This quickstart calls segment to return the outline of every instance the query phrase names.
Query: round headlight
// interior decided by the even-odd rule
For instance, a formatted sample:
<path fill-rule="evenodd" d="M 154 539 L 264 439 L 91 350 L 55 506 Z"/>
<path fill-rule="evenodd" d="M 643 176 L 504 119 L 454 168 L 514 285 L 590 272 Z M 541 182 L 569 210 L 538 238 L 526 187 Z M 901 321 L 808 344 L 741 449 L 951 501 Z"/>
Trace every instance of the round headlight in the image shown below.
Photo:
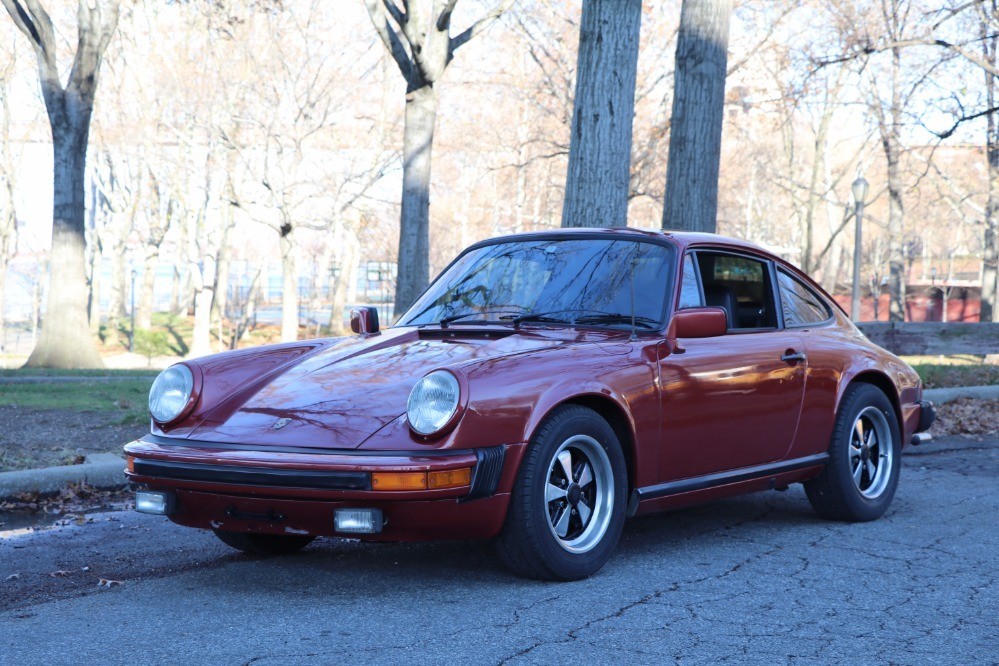
<path fill-rule="evenodd" d="M 407 415 L 410 426 L 418 434 L 426 436 L 436 433 L 448 423 L 458 409 L 460 390 L 458 382 L 454 375 L 446 371 L 435 371 L 422 378 L 411 391 L 407 407 Z"/>
<path fill-rule="evenodd" d="M 174 420 L 181 415 L 188 404 L 193 390 L 194 380 L 191 370 L 183 364 L 177 364 L 162 372 L 155 380 L 150 390 L 149 399 L 149 410 L 154 420 L 161 423 L 167 423 Z"/>

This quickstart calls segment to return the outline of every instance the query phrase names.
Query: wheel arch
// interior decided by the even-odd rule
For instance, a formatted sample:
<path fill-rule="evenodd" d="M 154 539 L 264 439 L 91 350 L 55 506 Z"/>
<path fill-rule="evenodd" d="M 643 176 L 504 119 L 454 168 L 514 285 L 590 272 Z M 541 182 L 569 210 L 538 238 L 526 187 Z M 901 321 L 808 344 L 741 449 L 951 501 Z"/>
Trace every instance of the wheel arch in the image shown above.
<path fill-rule="evenodd" d="M 535 428 L 539 427 L 555 409 L 565 405 L 577 405 L 591 409 L 603 418 L 611 426 L 619 440 L 625 458 L 629 494 L 635 486 L 636 460 L 636 439 L 633 426 L 624 409 L 618 402 L 604 394 L 581 394 L 566 399 L 550 408 Z"/>
<path fill-rule="evenodd" d="M 838 398 L 836 407 L 837 413 L 845 394 L 851 385 L 866 384 L 874 386 L 884 393 L 892 405 L 900 432 L 904 432 L 904 423 L 898 390 L 889 377 L 880 371 L 874 370 L 865 370 L 852 377 L 843 387 Z"/>

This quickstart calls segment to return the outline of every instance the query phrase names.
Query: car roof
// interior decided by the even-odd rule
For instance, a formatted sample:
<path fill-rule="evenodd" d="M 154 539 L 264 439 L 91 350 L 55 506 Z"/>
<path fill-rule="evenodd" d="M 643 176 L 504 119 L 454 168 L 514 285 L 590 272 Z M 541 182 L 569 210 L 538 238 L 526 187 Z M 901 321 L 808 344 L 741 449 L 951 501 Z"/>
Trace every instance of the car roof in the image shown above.
<path fill-rule="evenodd" d="M 773 253 L 758 245 L 739 239 L 718 234 L 697 232 L 654 229 L 644 229 L 629 227 L 618 227 L 614 228 L 566 228 L 518 233 L 489 239 L 486 243 L 490 243 L 529 238 L 546 238 L 584 237 L 588 235 L 611 235 L 626 237 L 654 238 L 668 240 L 682 248 L 708 245 L 750 250 L 773 257 Z"/>

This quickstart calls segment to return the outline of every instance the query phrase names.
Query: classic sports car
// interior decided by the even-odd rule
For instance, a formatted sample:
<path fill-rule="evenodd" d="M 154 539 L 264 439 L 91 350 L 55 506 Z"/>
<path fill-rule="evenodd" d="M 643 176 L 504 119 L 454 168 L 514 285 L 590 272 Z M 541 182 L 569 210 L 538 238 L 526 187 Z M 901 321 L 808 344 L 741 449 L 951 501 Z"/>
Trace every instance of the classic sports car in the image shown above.
<path fill-rule="evenodd" d="M 352 311 L 353 337 L 314 340 L 229 352 L 178 363 L 160 374 L 150 391 L 151 433 L 125 446 L 128 476 L 136 487 L 136 508 L 193 527 L 212 529 L 227 545 L 255 554 L 291 554 L 321 535 L 383 540 L 496 539 L 501 559 L 519 575 L 568 581 L 593 574 L 610 558 L 627 517 L 802 482 L 813 508 L 826 519 L 869 521 L 883 515 L 897 490 L 902 446 L 924 440 L 935 415 L 916 373 L 901 360 L 869 342 L 822 289 L 793 266 L 751 244 L 715 235 L 617 230 L 561 230 L 502 237 L 473 245 L 450 264 L 394 327 L 380 331 L 374 308 Z"/>

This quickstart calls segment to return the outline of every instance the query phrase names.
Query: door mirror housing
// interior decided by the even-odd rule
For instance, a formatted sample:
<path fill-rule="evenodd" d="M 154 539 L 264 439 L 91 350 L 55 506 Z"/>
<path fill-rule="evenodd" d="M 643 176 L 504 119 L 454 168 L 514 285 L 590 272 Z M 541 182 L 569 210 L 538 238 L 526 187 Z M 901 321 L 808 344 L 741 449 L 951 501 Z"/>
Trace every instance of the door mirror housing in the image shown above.
<path fill-rule="evenodd" d="M 355 333 L 363 336 L 376 334 L 380 331 L 378 312 L 375 307 L 363 307 L 352 309 L 350 313 L 350 322 L 351 330 Z"/>
<path fill-rule="evenodd" d="M 728 330 L 728 319 L 726 311 L 719 307 L 701 307 L 680 310 L 676 312 L 670 327 L 672 336 L 676 338 L 704 338 L 721 336 L 726 334 Z"/>

